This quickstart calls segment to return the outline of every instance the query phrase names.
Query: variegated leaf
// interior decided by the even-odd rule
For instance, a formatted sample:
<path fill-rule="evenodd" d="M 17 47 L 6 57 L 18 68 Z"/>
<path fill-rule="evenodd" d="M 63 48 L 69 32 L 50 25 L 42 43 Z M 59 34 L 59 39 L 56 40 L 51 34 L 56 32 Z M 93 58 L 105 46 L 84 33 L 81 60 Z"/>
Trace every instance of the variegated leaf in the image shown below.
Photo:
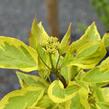
<path fill-rule="evenodd" d="M 48 89 L 48 95 L 53 102 L 57 103 L 61 103 L 66 101 L 70 99 L 74 96 L 75 96 L 75 95 L 78 91 L 80 88 L 81 87 L 76 84 L 71 82 L 65 89 L 61 81 L 60 80 L 56 80 L 52 82 Z"/>
<path fill-rule="evenodd" d="M 71 24 L 70 24 L 67 31 L 62 40 L 60 44 L 60 51 L 62 54 L 66 52 L 67 52 L 69 46 L 71 33 Z"/>
<path fill-rule="evenodd" d="M 46 40 L 47 41 L 49 37 L 47 33 L 45 31 L 43 26 L 41 22 L 39 24 L 36 19 L 34 19 L 32 25 L 31 32 L 30 33 L 29 40 L 30 46 L 31 46 L 36 49 L 38 48 L 39 44 L 41 45 L 46 44 Z"/>
<path fill-rule="evenodd" d="M 7 94 L 0 102 L 0 109 L 25 109 L 29 107 L 34 107 L 42 97 L 44 93 L 44 89 L 40 88 L 32 87 L 28 87 L 26 88 L 25 88 L 18 90 L 13 91 Z"/>
<path fill-rule="evenodd" d="M 21 41 L 17 39 L 9 37 L 0 36 L 0 68 L 18 69 L 22 70 L 23 71 L 29 72 L 30 71 L 37 70 L 38 68 L 38 58 L 37 53 L 34 49 L 29 46 L 26 45 Z"/>
<path fill-rule="evenodd" d="M 80 39 L 76 41 L 71 44 L 69 52 L 67 53 L 64 59 L 62 64 L 63 66 L 68 65 L 74 65 L 84 69 L 90 69 L 96 66 L 101 60 L 105 55 L 106 54 L 106 50 L 104 44 L 101 40 L 100 36 L 97 30 L 95 23 L 93 23 L 93 24 L 89 26 L 85 33 Z"/>
<path fill-rule="evenodd" d="M 109 57 L 103 61 L 100 65 L 89 71 L 85 74 L 84 75 L 83 80 L 88 82 L 95 83 L 104 83 L 109 82 L 109 66 L 108 68 L 109 62 Z"/>
<path fill-rule="evenodd" d="M 47 83 L 48 82 L 43 79 L 35 75 L 31 75 L 22 73 L 21 72 L 17 72 L 17 77 L 18 75 L 19 82 L 22 88 L 29 86 L 40 87 L 47 88 L 49 84 Z"/>

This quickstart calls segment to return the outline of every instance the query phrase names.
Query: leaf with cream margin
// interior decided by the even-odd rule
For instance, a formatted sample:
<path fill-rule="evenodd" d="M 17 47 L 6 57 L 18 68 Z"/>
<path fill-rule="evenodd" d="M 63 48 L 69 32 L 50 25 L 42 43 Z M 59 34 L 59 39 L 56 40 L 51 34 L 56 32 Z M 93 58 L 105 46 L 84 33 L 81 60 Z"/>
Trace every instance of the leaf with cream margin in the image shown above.
<path fill-rule="evenodd" d="M 34 49 L 29 46 L 26 45 L 21 41 L 17 39 L 9 37 L 1 36 L 0 37 L 0 68 L 18 69 L 22 70 L 23 71 L 27 72 L 35 70 L 39 69 L 38 68 L 38 62 L 37 57 L 38 59 L 37 53 Z"/>
<path fill-rule="evenodd" d="M 97 40 L 101 40 L 101 38 L 97 28 L 95 22 L 94 22 L 90 25 L 89 26 L 85 32 L 85 34 L 84 34 L 80 37 L 79 41 L 83 44 L 83 39 L 84 41 L 84 42 Z"/>
<path fill-rule="evenodd" d="M 69 83 L 69 84 L 65 89 L 61 81 L 60 80 L 56 80 L 52 82 L 48 89 L 48 95 L 51 100 L 56 103 L 61 103 L 66 101 L 70 99 L 75 96 L 75 95 L 78 91 L 80 88 L 80 86 L 73 82 Z"/>
<path fill-rule="evenodd" d="M 71 48 L 70 50 L 74 51 L 76 49 L 80 49 L 84 44 L 95 41 L 100 41 L 101 40 L 100 35 L 94 22 L 87 28 L 87 30 L 85 32 L 77 41 L 73 42 L 72 41 Z M 78 46 L 77 47 L 77 45 L 78 45 Z"/>
<path fill-rule="evenodd" d="M 96 108 L 99 109 L 109 109 L 109 103 L 99 102 L 96 103 Z"/>
<path fill-rule="evenodd" d="M 92 83 L 104 83 L 109 82 L 109 57 L 107 58 L 98 66 L 84 74 L 83 79 L 84 81 Z"/>
<path fill-rule="evenodd" d="M 93 91 L 93 95 L 95 98 L 96 102 L 104 102 L 104 98 L 102 92 L 102 88 L 97 86 L 96 84 L 92 86 L 91 87 Z"/>
<path fill-rule="evenodd" d="M 109 103 L 109 88 L 107 87 L 103 88 L 102 87 L 102 91 L 105 102 Z"/>
<path fill-rule="evenodd" d="M 29 38 L 29 42 L 30 46 L 31 46 L 35 49 L 37 50 L 38 54 L 38 69 L 40 73 L 40 76 L 45 78 L 47 75 L 48 77 L 49 71 L 47 67 L 48 65 L 50 68 L 50 63 L 48 54 L 47 53 L 44 49 L 44 48 L 41 47 L 46 44 L 48 40 L 49 36 L 48 35 L 44 29 L 44 28 L 41 22 L 39 24 L 35 18 L 33 21 L 31 30 Z"/>
<path fill-rule="evenodd" d="M 72 72 L 72 66 L 67 66 L 69 67 L 62 67 L 60 71 L 61 74 L 65 79 L 67 83 L 70 81 L 71 81 L 72 74 L 73 70 Z"/>
<path fill-rule="evenodd" d="M 37 87 L 28 87 L 26 88 L 25 88 L 18 90 L 13 91 L 7 94 L 0 102 L 0 109 L 25 109 L 29 107 L 34 107 L 42 97 L 44 93 L 44 89 L 43 89 L 39 87 L 35 88 Z"/>
<path fill-rule="evenodd" d="M 17 76 L 19 80 L 20 86 L 23 88 L 28 86 L 32 86 L 37 87 L 47 88 L 49 84 L 48 83 L 48 82 L 41 78 L 35 75 L 31 75 L 22 73 L 20 72 L 16 72 Z"/>
<path fill-rule="evenodd" d="M 63 66 L 66 65 L 74 65 L 84 69 L 88 69 L 92 68 L 98 64 L 105 55 L 106 54 L 106 50 L 104 44 L 101 40 L 100 36 L 97 30 L 95 23 L 93 23 L 93 24 L 89 26 L 84 35 L 78 40 L 72 43 L 70 47 L 69 51 L 66 55 L 64 59 L 62 64 Z"/>
<path fill-rule="evenodd" d="M 109 48 L 109 33 L 105 33 L 102 39 L 102 41 L 103 41 L 106 48 Z"/>
<path fill-rule="evenodd" d="M 68 103 L 66 104 L 69 104 L 65 107 L 68 107 L 65 109 L 85 109 L 82 104 L 81 104 L 79 95 L 77 93 L 71 100 L 67 101 Z"/>
<path fill-rule="evenodd" d="M 35 107 L 30 107 L 28 108 L 26 109 L 45 109 L 47 108 Z"/>
<path fill-rule="evenodd" d="M 39 46 L 37 50 L 38 52 L 38 67 L 39 75 L 43 78 L 47 78 L 48 77 L 50 73 L 51 65 L 48 53 L 41 47 Z"/>
<path fill-rule="evenodd" d="M 31 30 L 29 38 L 29 42 L 30 46 L 31 46 L 36 49 L 38 48 L 38 45 L 42 45 L 46 44 L 47 41 L 49 37 L 45 30 L 44 29 L 44 28 L 41 22 L 39 24 L 35 18 L 33 21 Z"/>
<path fill-rule="evenodd" d="M 71 31 L 71 24 L 70 24 L 66 33 L 61 41 L 60 46 L 60 51 L 62 54 L 66 52 L 68 49 L 70 41 Z"/>
<path fill-rule="evenodd" d="M 78 93 L 79 94 L 80 102 L 84 108 L 85 109 L 90 109 L 90 105 L 88 101 L 89 91 L 89 89 L 84 87 L 81 87 L 81 88 Z"/>
<path fill-rule="evenodd" d="M 90 104 L 88 102 L 88 93 L 89 93 L 88 89 L 84 88 L 86 87 L 81 87 L 77 94 L 70 100 L 66 102 L 69 102 L 65 104 L 68 104 L 66 109 L 90 109 Z"/>
<path fill-rule="evenodd" d="M 37 105 L 37 107 L 45 108 L 48 109 L 52 109 L 52 106 L 53 108 L 56 104 L 48 97 L 49 96 L 45 94 L 42 98 L 43 99 L 40 99 Z"/>
<path fill-rule="evenodd" d="M 74 79 L 77 75 L 79 72 L 79 70 L 77 66 L 64 66 L 66 67 L 62 67 L 60 71 L 61 75 L 65 78 L 66 82 L 69 83 L 69 81 L 74 80 Z"/>

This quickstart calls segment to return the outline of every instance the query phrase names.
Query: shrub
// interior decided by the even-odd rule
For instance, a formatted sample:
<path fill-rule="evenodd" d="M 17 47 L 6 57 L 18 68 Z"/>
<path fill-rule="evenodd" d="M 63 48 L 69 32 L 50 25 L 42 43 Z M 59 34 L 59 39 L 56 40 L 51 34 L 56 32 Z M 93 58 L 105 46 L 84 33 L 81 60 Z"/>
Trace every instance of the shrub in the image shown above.
<path fill-rule="evenodd" d="M 81 38 L 76 41 L 71 43 L 70 40 L 71 28 L 71 24 L 68 29 L 68 30 L 62 40 L 60 42 L 56 37 L 48 36 L 43 27 L 41 21 L 39 24 L 35 19 L 32 24 L 29 40 L 29 45 L 24 44 L 23 42 L 17 39 L 9 37 L 0 36 L 0 68 L 18 69 L 17 74 L 21 88 L 18 90 L 13 91 L 7 94 L 0 102 L 0 109 L 109 109 L 109 88 L 105 86 L 109 85 L 109 57 L 103 60 L 106 54 L 106 50 L 109 45 L 109 35 L 107 32 L 101 40 L 101 38 L 97 30 L 95 23 L 92 23 L 88 28 L 85 33 Z M 38 75 L 30 75 L 25 72 L 37 71 Z"/>

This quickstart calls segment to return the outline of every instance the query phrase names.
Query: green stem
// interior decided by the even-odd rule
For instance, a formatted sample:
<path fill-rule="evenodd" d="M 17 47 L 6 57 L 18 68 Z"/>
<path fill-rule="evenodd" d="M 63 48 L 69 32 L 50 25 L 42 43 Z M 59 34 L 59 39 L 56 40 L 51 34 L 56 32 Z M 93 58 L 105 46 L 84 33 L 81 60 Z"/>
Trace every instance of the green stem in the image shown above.
<path fill-rule="evenodd" d="M 66 81 L 62 75 L 60 75 L 59 78 L 62 83 L 63 83 L 65 89 L 67 86 L 67 85 Z"/>
<path fill-rule="evenodd" d="M 51 69 L 55 70 L 54 69 L 54 67 L 52 59 L 52 56 L 49 52 L 49 56 L 51 65 Z"/>
<path fill-rule="evenodd" d="M 50 77 L 48 77 L 49 82 L 51 83 L 52 82 Z"/>
<path fill-rule="evenodd" d="M 57 70 L 58 66 L 60 58 L 60 53 L 56 64 L 56 68 Z"/>
<path fill-rule="evenodd" d="M 63 84 L 65 89 L 67 86 L 67 85 L 66 81 L 62 75 L 61 76 L 57 70 L 56 75 L 58 79 L 59 77 L 59 79 Z"/>
<path fill-rule="evenodd" d="M 67 85 L 66 81 L 62 75 L 61 76 L 57 69 L 58 64 L 60 59 L 60 54 L 56 65 L 56 67 L 55 69 L 53 63 L 52 59 L 52 55 L 50 53 L 49 56 L 52 68 L 51 69 L 52 71 L 50 72 L 52 72 L 57 76 L 55 77 L 59 78 L 59 80 L 63 83 L 64 87 L 67 87 Z"/>

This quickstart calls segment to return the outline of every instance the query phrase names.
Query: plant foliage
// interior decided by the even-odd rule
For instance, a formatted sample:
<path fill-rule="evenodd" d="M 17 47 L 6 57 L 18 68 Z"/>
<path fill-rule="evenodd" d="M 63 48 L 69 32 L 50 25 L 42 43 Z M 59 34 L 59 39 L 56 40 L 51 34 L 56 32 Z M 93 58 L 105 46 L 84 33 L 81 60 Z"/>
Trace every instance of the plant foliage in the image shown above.
<path fill-rule="evenodd" d="M 18 77 L 21 88 L 18 90 L 13 91 L 7 94 L 0 102 L 0 109 L 109 109 L 109 87 L 105 87 L 109 84 L 109 57 L 102 59 L 105 57 L 107 50 L 109 46 L 109 35 L 107 32 L 101 40 L 101 38 L 99 33 L 96 27 L 95 23 L 92 23 L 85 32 L 82 37 L 76 41 L 71 43 L 70 40 L 71 28 L 71 24 L 68 29 L 68 30 L 62 40 L 60 42 L 57 38 L 52 36 L 48 36 L 43 27 L 41 22 L 38 23 L 34 18 L 29 38 L 29 45 L 24 44 L 23 42 L 17 39 L 9 37 L 0 36 L 0 68 L 5 68 L 21 70 L 16 72 Z M 37 71 L 38 75 L 30 75 L 25 72 Z"/>

